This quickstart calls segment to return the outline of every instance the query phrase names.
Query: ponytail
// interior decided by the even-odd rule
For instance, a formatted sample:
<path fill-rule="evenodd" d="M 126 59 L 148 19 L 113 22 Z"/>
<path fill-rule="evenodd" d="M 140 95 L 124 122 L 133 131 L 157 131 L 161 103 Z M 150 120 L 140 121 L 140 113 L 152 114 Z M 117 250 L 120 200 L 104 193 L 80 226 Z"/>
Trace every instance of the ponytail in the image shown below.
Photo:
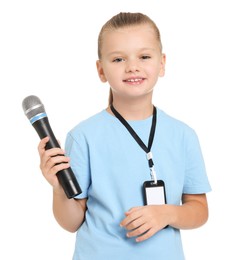
<path fill-rule="evenodd" d="M 111 106 L 113 102 L 113 94 L 111 88 L 110 89 L 109 94 L 108 105 Z"/>

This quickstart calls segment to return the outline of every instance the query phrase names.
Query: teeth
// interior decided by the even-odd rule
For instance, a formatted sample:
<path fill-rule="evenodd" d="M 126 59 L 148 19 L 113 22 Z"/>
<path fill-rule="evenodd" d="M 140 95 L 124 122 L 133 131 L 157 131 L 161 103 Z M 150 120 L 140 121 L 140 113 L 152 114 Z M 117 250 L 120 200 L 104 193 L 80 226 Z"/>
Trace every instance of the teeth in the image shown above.
<path fill-rule="evenodd" d="M 129 79 L 126 81 L 131 82 L 136 82 L 142 80 L 140 79 Z"/>

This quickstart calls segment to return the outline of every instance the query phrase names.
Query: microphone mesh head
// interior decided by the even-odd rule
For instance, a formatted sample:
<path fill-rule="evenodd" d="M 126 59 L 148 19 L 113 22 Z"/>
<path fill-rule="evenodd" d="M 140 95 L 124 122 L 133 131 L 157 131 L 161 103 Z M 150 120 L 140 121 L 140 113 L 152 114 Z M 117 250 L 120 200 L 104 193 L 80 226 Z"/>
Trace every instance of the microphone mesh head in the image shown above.
<path fill-rule="evenodd" d="M 23 100 L 22 105 L 24 112 L 28 119 L 30 119 L 35 116 L 42 113 L 45 113 L 45 109 L 44 106 L 41 101 L 37 96 L 31 95 L 30 95 Z"/>

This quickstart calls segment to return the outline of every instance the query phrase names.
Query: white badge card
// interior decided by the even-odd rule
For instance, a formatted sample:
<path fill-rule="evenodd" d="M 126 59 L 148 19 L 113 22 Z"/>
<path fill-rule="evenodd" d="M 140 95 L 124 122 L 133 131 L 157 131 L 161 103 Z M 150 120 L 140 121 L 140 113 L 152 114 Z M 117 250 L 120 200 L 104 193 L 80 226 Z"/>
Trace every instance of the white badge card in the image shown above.
<path fill-rule="evenodd" d="M 144 201 L 145 205 L 159 205 L 166 204 L 166 200 L 165 187 L 164 183 L 162 180 L 158 180 L 157 183 L 154 183 L 154 181 L 145 181 L 143 185 L 144 191 Z"/>

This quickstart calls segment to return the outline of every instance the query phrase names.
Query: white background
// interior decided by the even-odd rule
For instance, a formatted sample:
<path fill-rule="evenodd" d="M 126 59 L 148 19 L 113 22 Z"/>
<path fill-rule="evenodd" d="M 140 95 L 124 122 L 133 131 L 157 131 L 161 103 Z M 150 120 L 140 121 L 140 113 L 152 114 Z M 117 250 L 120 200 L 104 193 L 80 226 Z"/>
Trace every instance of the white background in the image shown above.
<path fill-rule="evenodd" d="M 235 259 L 234 242 L 234 185 L 235 167 L 234 156 L 235 138 L 234 113 L 235 109 L 233 89 L 235 85 L 234 74 L 235 47 L 234 26 L 235 22 L 233 0 L 200 0 L 196 1 L 180 0 L 145 1 L 141 0 L 110 1 L 104 0 L 97 1 L 25 0 L 1 0 L 0 5 L 0 79 L 1 143 L 0 156 L 1 160 L 0 187 L 0 237 L 1 241 L 0 258 L 6 260 L 21 259 L 28 260 L 51 259 L 64 260 L 71 259 L 74 247 L 75 235 L 64 230 L 55 222 L 51 209 L 52 199 L 51 188 L 41 175 L 37 147 L 39 139 L 23 112 L 21 104 L 25 97 L 32 94 L 40 97 L 44 104 L 52 127 L 56 136 L 64 144 L 66 134 L 75 124 L 106 107 L 109 87 L 99 81 L 96 71 L 95 62 L 97 58 L 97 36 L 102 25 L 112 16 L 121 11 L 140 11 L 150 16 L 160 28 L 164 50 L 167 56 L 166 75 L 157 84 L 154 96 L 154 103 L 171 115 L 185 122 L 195 129 L 199 137 L 213 191 L 208 194 L 210 213 L 209 221 L 201 228 L 182 232 L 185 254 L 187 260 L 210 259 Z"/>

